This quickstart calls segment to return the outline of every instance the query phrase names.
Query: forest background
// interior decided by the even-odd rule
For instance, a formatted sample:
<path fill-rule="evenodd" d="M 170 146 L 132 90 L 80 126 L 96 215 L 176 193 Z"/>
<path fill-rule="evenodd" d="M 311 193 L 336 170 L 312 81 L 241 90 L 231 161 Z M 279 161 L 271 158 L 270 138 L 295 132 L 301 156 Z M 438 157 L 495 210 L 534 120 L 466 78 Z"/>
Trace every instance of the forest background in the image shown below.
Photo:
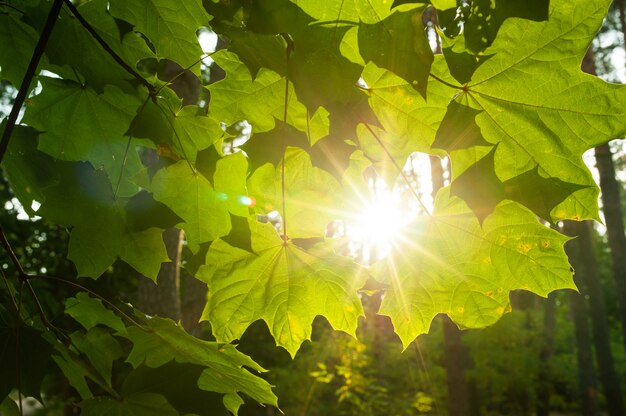
<path fill-rule="evenodd" d="M 165 231 L 163 237 L 171 262 L 158 269 L 158 286 L 119 259 L 106 268 L 98 279 L 78 278 L 77 264 L 65 258 L 71 243 L 68 227 L 37 216 L 37 207 L 19 200 L 15 188 L 24 187 L 12 175 L 18 150 L 27 153 L 30 164 L 48 163 L 31 149 L 9 149 L 9 165 L 3 160 L 2 197 L 3 281 L 0 330 L 3 335 L 0 374 L 1 414 L 101 414 L 108 410 L 123 414 L 228 414 L 228 410 L 247 415 L 279 414 L 276 405 L 287 415 L 548 414 L 600 414 L 623 415 L 626 392 L 626 322 L 621 300 L 626 273 L 626 246 L 618 246 L 624 239 L 624 190 L 626 152 L 620 139 L 587 152 L 585 159 L 602 185 L 601 206 L 604 224 L 557 222 L 552 225 L 569 235 L 580 236 L 566 245 L 580 294 L 568 289 L 556 291 L 546 298 L 519 289 L 510 293 L 512 310 L 489 328 L 459 331 L 449 318 L 438 314 L 428 332 L 403 347 L 388 316 L 377 315 L 382 298 L 380 283 L 371 282 L 360 295 L 366 319 L 360 321 L 356 338 L 331 328 L 326 320 L 318 316 L 313 323 L 312 341 L 303 343 L 296 355 L 279 346 L 263 321 L 253 322 L 236 344 L 237 350 L 252 358 L 257 364 L 239 355 L 223 369 L 215 364 L 219 358 L 198 358 L 191 336 L 214 341 L 209 323 L 198 323 L 206 304 L 206 284 L 195 278 L 210 246 L 193 249 L 174 226 L 183 214 L 166 211 L 150 198 L 135 201 L 139 210 L 134 221 L 158 216 Z M 120 76 L 113 62 L 102 66 L 104 75 L 77 62 L 102 59 L 108 54 L 91 38 L 69 5 L 64 6 L 42 63 L 51 72 L 84 84 Z M 0 49 L 3 115 L 3 130 L 23 76 L 9 71 L 19 46 L 28 62 L 37 37 L 24 24 L 45 30 L 44 20 L 53 2 L 0 2 L 1 40 L 14 46 Z M 223 81 L 234 61 L 224 58 L 222 67 L 209 58 L 188 71 L 173 61 L 152 58 L 133 69 L 159 88 L 167 82 L 183 103 L 209 107 L 212 98 L 206 87 Z M 594 73 L 611 82 L 624 81 L 624 4 L 615 0 L 582 66 L 585 72 Z M 439 157 L 412 155 L 397 186 L 404 198 L 413 199 L 406 187 L 415 189 L 424 200 L 450 181 L 449 163 L 441 163 Z M 145 337 L 146 348 L 156 351 L 176 337 L 185 340 L 164 357 L 144 356 L 131 348 L 141 341 L 139 333 L 123 329 L 144 318 L 140 312 L 180 321 L 189 335 L 176 332 L 180 327 L 158 320 L 149 336 L 172 330 L 162 339 Z M 148 149 L 136 162 L 154 172 L 178 159 L 190 147 L 171 148 L 164 141 L 145 145 Z M 250 134 L 250 125 L 239 122 L 227 126 L 223 148 L 242 146 Z M 373 263 L 387 248 L 353 244 L 347 253 L 361 263 Z M 441 39 L 436 40 L 436 14 L 431 7 L 423 10 L 423 25 L 435 52 L 441 52 Z M 200 381 L 207 367 L 236 377 L 235 386 Z M 239 36 L 214 22 L 224 34 L 217 40 L 216 49 L 229 48 L 246 57 L 228 35 Z M 48 130 L 50 119 L 26 115 L 25 124 Z M 221 154 L 200 151 L 194 163 L 211 165 Z M 242 366 L 259 370 L 260 366 L 269 370 L 250 380 Z M 103 2 L 75 2 L 87 17 L 90 5 Z M 279 228 L 285 224 L 270 215 L 263 218 Z M 388 213 L 368 219 L 386 224 Z M 16 321 L 10 307 L 14 298 L 20 318 Z M 287 51 L 292 40 L 287 37 L 279 41 Z M 291 129 L 276 116 L 277 129 Z M 132 189 L 133 184 L 125 179 L 117 187 Z M 25 138 L 29 132 L 17 129 L 14 137 Z M 128 23 L 119 18 L 114 22 L 128 31 Z M 383 177 L 392 166 L 381 166 L 379 172 Z M 51 277 L 24 279 L 24 274 Z M 259 153 L 258 142 L 247 149 Z M 23 38 L 16 35 L 18 28 L 28 34 Z M 307 113 L 307 125 L 317 126 Z M 141 128 L 149 132 L 150 118 Z M 30 40 L 18 46 L 14 39 Z M 206 9 L 216 12 L 216 2 Z M 236 216 L 229 215 L 236 230 Z M 231 233 L 229 243 L 240 237 Z M 268 56 L 278 62 L 285 57 Z M 464 1 L 458 7 L 471 9 Z M 74 43 L 63 43 L 75 35 Z M 125 168 L 116 171 L 122 178 Z"/>

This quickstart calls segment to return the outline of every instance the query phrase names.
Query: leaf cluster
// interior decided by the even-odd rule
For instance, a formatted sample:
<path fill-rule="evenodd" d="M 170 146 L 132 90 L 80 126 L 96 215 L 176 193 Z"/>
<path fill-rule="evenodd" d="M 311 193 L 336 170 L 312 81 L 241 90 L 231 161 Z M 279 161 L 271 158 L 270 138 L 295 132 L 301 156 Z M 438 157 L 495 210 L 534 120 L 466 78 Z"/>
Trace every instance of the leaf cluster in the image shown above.
<path fill-rule="evenodd" d="M 232 345 L 255 320 L 265 321 L 277 343 L 293 356 L 308 338 L 315 316 L 324 316 L 333 328 L 354 335 L 363 311 L 359 291 L 371 277 L 386 291 L 378 313 L 389 316 L 404 347 L 427 330 L 435 315 L 445 313 L 463 328 L 489 326 L 510 309 L 509 291 L 523 288 L 544 296 L 558 288 L 575 288 L 563 246 L 567 238 L 545 225 L 562 219 L 597 219 L 597 188 L 581 157 L 585 150 L 624 134 L 626 89 L 581 72 L 580 63 L 607 10 L 609 0 L 458 1 L 389 1 L 189 0 L 175 7 L 167 0 L 95 0 L 63 5 L 50 33 L 44 24 L 51 1 L 4 1 L 0 6 L 0 78 L 29 93 L 19 126 L 10 118 L 2 124 L 4 146 L 9 144 L 1 164 L 15 195 L 32 215 L 32 201 L 42 204 L 36 214 L 71 231 L 68 254 L 81 277 L 99 278 L 118 258 L 153 280 L 167 258 L 162 231 L 175 225 L 184 231 L 188 250 L 202 258 L 195 277 L 207 283 L 208 297 L 202 319 L 208 321 L 217 342 L 202 341 L 187 334 L 178 324 L 158 317 L 148 318 L 81 293 L 65 301 L 65 312 L 83 326 L 64 339 L 44 319 L 22 316 L 20 308 L 2 310 L 3 332 L 10 348 L 33 338 L 27 353 L 44 360 L 50 355 L 79 394 L 84 414 L 108 412 L 136 414 L 198 413 L 168 393 L 150 386 L 150 379 L 179 372 L 201 391 L 222 394 L 225 407 L 235 414 L 243 402 L 241 393 L 262 404 L 278 405 L 268 383 L 251 372 L 264 370 Z M 354 203 L 372 193 L 365 177 L 372 171 L 388 182 L 403 181 L 412 188 L 401 166 L 414 151 L 450 157 L 450 185 L 440 190 L 431 209 L 412 191 L 424 211 L 397 236 L 390 256 L 366 269 L 340 253 L 341 241 L 327 237 L 327 224 L 354 216 Z M 198 77 L 209 56 L 225 77 L 202 86 L 205 101 L 191 104 L 175 86 L 179 76 Z M 220 50 L 206 54 L 198 43 L 197 31 L 209 29 L 219 37 Z M 34 49 L 46 42 L 34 83 L 26 76 Z M 16 264 L 18 280 L 7 286 L 7 297 L 16 297 L 30 280 Z M 158 67 L 172 61 L 182 71 L 166 79 Z M 36 386 L 9 382 L 0 395 L 15 387 L 36 395 Z M 245 121 L 251 130 L 247 140 L 230 134 Z M 126 378 L 115 383 L 113 364 L 126 366 Z M 0 368 L 3 381 L 15 379 L 15 367 Z M 443 53 L 434 55 L 429 42 L 436 38 Z M 258 221 L 278 215 L 276 223 Z"/>

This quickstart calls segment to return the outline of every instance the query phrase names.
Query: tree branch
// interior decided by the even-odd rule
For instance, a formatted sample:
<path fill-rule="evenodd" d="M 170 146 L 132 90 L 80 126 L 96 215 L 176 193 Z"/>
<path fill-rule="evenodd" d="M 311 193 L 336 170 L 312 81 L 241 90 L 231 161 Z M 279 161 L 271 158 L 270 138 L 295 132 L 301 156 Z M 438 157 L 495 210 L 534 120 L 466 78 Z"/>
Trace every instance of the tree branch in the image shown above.
<path fill-rule="evenodd" d="M 29 88 L 54 26 L 56 22 L 64 0 L 55 0 L 50 10 L 43 29 L 34 50 L 14 103 L 10 113 L 0 141 L 0 162 L 1 162 L 7 150 L 10 139 L 22 106 L 28 94 Z"/>
<path fill-rule="evenodd" d="M 27 280 L 28 276 L 12 248 L 1 226 L 0 227 L 0 243 L 11 260 L 18 272 L 20 280 Z"/>
<path fill-rule="evenodd" d="M 156 97 L 157 93 L 156 88 L 125 62 L 104 40 L 81 14 L 70 0 L 63 0 L 74 16 L 80 23 L 102 47 L 115 61 L 119 65 L 148 89 L 151 97 Z"/>

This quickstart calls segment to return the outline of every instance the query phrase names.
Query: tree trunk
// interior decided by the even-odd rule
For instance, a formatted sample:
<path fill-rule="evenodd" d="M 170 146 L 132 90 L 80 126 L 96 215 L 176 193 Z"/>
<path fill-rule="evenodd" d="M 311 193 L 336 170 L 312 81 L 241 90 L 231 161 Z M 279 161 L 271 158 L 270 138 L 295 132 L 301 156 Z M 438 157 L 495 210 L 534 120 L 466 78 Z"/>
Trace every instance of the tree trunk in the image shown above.
<path fill-rule="evenodd" d="M 176 321 L 180 320 L 181 316 L 180 290 L 179 286 L 180 278 L 180 262 L 182 243 L 182 234 L 180 230 L 176 228 L 171 228 L 163 231 L 163 238 L 169 258 L 171 262 L 162 263 L 161 268 L 158 274 L 156 283 L 144 276 L 141 277 L 138 283 L 138 306 L 141 311 L 149 315 L 156 315 L 170 318 Z"/>
<path fill-rule="evenodd" d="M 594 366 L 593 363 L 593 354 L 589 331 L 587 310 L 584 298 L 581 294 L 571 291 L 569 294 L 569 299 L 570 311 L 574 325 L 576 345 L 579 383 L 581 398 L 581 415 L 599 416 L 600 412 L 597 401 L 597 391 Z"/>
<path fill-rule="evenodd" d="M 613 277 L 615 281 L 622 333 L 622 340 L 626 352 L 626 236 L 624 226 L 620 196 L 620 185 L 617 180 L 610 145 L 606 143 L 594 148 L 597 169 L 599 173 L 602 204 L 602 210 L 604 214 L 607 230 L 608 244 L 610 249 Z M 582 68 L 584 72 L 596 75 L 593 52 L 590 47 L 583 61 Z M 626 29 L 623 25 L 623 1 L 620 0 L 618 5 L 620 12 L 620 20 L 622 24 L 622 32 Z"/>
<path fill-rule="evenodd" d="M 556 327 L 556 295 L 554 292 L 549 294 L 548 298 L 544 301 L 543 343 L 540 353 L 540 362 L 544 365 L 540 365 L 539 374 L 539 380 L 536 387 L 537 401 L 537 407 L 536 412 L 537 416 L 548 416 L 550 412 L 550 393 L 552 389 L 552 384 L 550 368 L 547 364 L 551 361 L 554 354 L 554 334 Z"/>
<path fill-rule="evenodd" d="M 442 318 L 445 365 L 446 369 L 447 379 L 449 411 L 449 416 L 464 416 L 472 414 L 471 409 L 475 407 L 470 405 L 470 397 L 468 383 L 465 377 L 465 372 L 468 366 L 470 360 L 469 353 L 462 343 L 462 336 L 461 332 L 448 316 L 443 316 Z M 430 157 L 433 200 L 437 193 L 444 185 L 444 171 L 439 158 L 435 156 Z"/>
<path fill-rule="evenodd" d="M 587 295 L 590 308 L 590 315 L 592 320 L 593 338 L 600 379 L 607 402 L 608 414 L 612 416 L 621 416 L 625 414 L 623 399 L 621 395 L 620 382 L 614 367 L 613 357 L 610 346 L 610 337 L 603 294 L 595 255 L 591 229 L 592 224 L 588 221 L 582 222 L 566 222 L 566 234 L 579 237 L 568 244 L 570 261 L 575 270 L 575 279 L 577 285 L 583 294 Z"/>
<path fill-rule="evenodd" d="M 602 208 L 604 215 L 607 231 L 608 243 L 610 250 L 612 266 L 612 272 L 616 285 L 621 324 L 623 344 L 626 352 L 626 235 L 624 231 L 624 226 L 620 196 L 620 185 L 617 180 L 611 152 L 610 148 L 608 144 L 603 144 L 595 148 L 595 155 L 597 167 L 599 173 L 602 203 Z"/>

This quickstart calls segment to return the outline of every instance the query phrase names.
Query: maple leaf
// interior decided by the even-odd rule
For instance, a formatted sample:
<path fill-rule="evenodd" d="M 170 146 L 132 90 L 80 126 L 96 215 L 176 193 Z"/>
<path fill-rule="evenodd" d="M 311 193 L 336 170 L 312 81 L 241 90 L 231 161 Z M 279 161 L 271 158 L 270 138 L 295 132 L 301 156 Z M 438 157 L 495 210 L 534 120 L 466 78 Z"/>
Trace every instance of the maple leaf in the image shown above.
<path fill-rule="evenodd" d="M 166 0 L 115 0 L 110 2 L 110 13 L 115 17 L 126 21 L 134 25 L 135 31 L 140 32 L 149 38 L 159 57 L 171 59 L 184 68 L 189 67 L 196 74 L 200 74 L 200 68 L 197 64 L 202 54 L 196 32 L 201 27 L 208 26 L 210 18 L 202 6 L 202 2 L 198 0 L 191 0 L 178 4 L 174 4 Z"/>
<path fill-rule="evenodd" d="M 170 320 L 154 317 L 148 321 L 149 332 L 135 327 L 129 327 L 126 333 L 120 335 L 133 342 L 133 348 L 128 357 L 128 362 L 136 368 L 142 364 L 152 368 L 157 368 L 173 360 L 179 363 L 187 363 L 199 365 L 204 368 L 197 382 L 200 389 L 224 394 L 224 405 L 235 414 L 242 402 L 239 392 L 244 392 L 253 399 L 260 403 L 269 404 L 277 407 L 277 399 L 271 390 L 271 386 L 264 380 L 247 371 L 244 367 L 260 372 L 266 371 L 251 359 L 238 351 L 231 345 L 201 340 L 186 333 L 183 328 Z M 153 346 L 159 344 L 159 349 Z"/>
<path fill-rule="evenodd" d="M 215 241 L 207 254 L 206 263 L 198 272 L 197 277 L 209 285 L 208 301 L 202 319 L 211 323 L 213 333 L 219 341 L 228 342 L 240 338 L 247 327 L 256 320 L 264 319 L 277 343 L 294 356 L 303 341 L 310 339 L 312 321 L 318 315 L 324 316 L 333 328 L 355 335 L 358 317 L 363 315 L 362 306 L 356 292 L 363 286 L 366 276 L 349 258 L 334 255 L 331 244 L 321 244 L 309 250 L 304 250 L 290 242 L 283 241 L 271 224 L 263 224 L 250 219 L 253 253 L 232 246 L 221 240 Z"/>
<path fill-rule="evenodd" d="M 284 156 L 284 160 L 276 167 L 270 164 L 266 164 L 257 169 L 249 179 L 248 184 L 250 193 L 256 200 L 256 211 L 263 214 L 276 210 L 285 215 L 288 226 L 287 234 L 291 238 L 304 238 L 324 236 L 328 224 L 337 217 L 338 211 L 335 201 L 340 186 L 336 179 L 329 173 L 312 165 L 308 153 L 298 148 L 286 148 Z M 286 213 L 283 213 L 283 202 Z"/>
<path fill-rule="evenodd" d="M 124 205 L 128 201 L 124 198 L 115 198 L 111 184 L 106 174 L 86 163 L 59 161 L 54 161 L 36 149 L 37 145 L 37 136 L 28 132 L 33 130 L 25 128 L 22 130 L 22 141 L 15 141 L 11 143 L 7 157 L 11 161 L 7 166 L 11 168 L 9 175 L 14 178 L 21 172 L 34 180 L 28 184 L 17 183 L 34 189 L 18 189 L 17 194 L 36 198 L 42 205 L 38 213 L 59 224 L 73 227 L 70 240 L 68 257 L 76 264 L 79 275 L 97 278 L 119 257 L 148 277 L 155 279 L 160 267 L 160 263 L 168 260 L 161 236 L 162 230 L 154 227 L 135 232 L 127 226 Z M 44 162 L 38 166 L 31 163 L 31 155 Z"/>
<path fill-rule="evenodd" d="M 458 111 L 476 111 L 475 122 L 480 130 L 480 142 L 473 145 L 488 143 L 498 145 L 494 155 L 494 167 L 497 178 L 504 182 L 534 169 L 542 178 L 556 178 L 571 185 L 567 196 L 560 202 L 551 207 L 550 219 L 554 221 L 567 218 L 597 218 L 597 188 L 589 171 L 581 157 L 585 150 L 623 135 L 626 103 L 626 89 L 620 85 L 609 84 L 580 70 L 581 60 L 600 25 L 610 2 L 550 1 L 550 19 L 544 22 L 530 22 L 519 19 L 506 19 L 493 43 L 484 53 L 493 56 L 478 66 L 466 85 L 458 85 L 457 104 L 450 104 L 446 117 L 459 116 Z M 464 150 L 456 150 L 448 145 L 443 147 L 451 152 L 452 164 L 455 178 L 477 161 L 463 155 Z M 563 194 L 564 187 L 554 179 L 551 184 L 544 183 L 546 193 Z M 472 110 L 460 106 L 461 100 Z M 515 48 L 510 48 L 513 43 L 520 44 Z"/>
<path fill-rule="evenodd" d="M 439 313 L 446 313 L 462 328 L 484 327 L 495 323 L 503 313 L 510 309 L 509 292 L 516 289 L 526 289 L 545 297 L 554 288 L 575 288 L 571 271 L 563 247 L 568 238 L 540 224 L 532 213 L 512 202 L 502 202 L 481 226 L 473 214 L 460 199 L 448 198 L 446 189 L 440 191 L 434 216 L 420 217 L 400 236 L 391 256 L 374 266 L 373 275 L 379 280 L 388 285 L 379 313 L 390 317 L 395 329 L 405 347 L 420 334 L 427 332 L 433 318 Z"/>

